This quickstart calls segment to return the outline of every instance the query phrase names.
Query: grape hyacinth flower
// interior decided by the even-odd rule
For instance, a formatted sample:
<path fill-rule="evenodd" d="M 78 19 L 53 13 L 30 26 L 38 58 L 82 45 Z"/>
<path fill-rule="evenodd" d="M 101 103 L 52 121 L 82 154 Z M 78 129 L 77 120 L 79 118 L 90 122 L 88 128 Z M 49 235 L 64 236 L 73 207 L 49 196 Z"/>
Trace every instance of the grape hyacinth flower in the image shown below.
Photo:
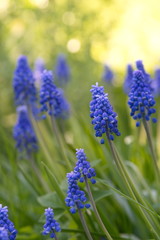
<path fill-rule="evenodd" d="M 20 56 L 17 63 L 17 66 L 14 73 L 13 81 L 13 85 L 15 97 L 15 101 L 16 105 L 31 105 L 31 106 L 36 102 L 37 98 L 36 94 L 35 81 L 33 77 L 33 75 L 28 63 L 26 56 Z"/>
<path fill-rule="evenodd" d="M 56 87 L 56 86 L 53 82 L 53 76 L 51 71 L 44 70 L 43 74 L 42 75 L 42 84 L 40 92 L 40 104 L 42 105 L 41 110 L 43 112 L 48 112 L 48 114 L 55 117 L 56 118 L 66 118 L 69 116 L 70 108 L 69 104 L 66 99 L 65 100 L 64 94 L 62 89 Z"/>
<path fill-rule="evenodd" d="M 143 118 L 147 121 L 149 121 L 152 114 L 156 112 L 155 108 L 152 107 L 155 105 L 155 101 L 153 96 L 152 95 L 151 90 L 149 84 L 145 79 L 144 75 L 142 71 L 134 71 L 133 76 L 132 85 L 131 90 L 129 95 L 129 99 L 128 103 L 131 110 L 131 111 L 130 115 L 137 121 L 136 124 L 137 127 L 140 126 L 140 119 L 144 119 Z M 152 118 L 152 122 L 156 122 L 156 118 Z"/>
<path fill-rule="evenodd" d="M 24 153 L 28 156 L 33 152 L 38 150 L 38 145 L 36 136 L 30 120 L 28 114 L 27 107 L 25 106 L 21 106 L 17 108 L 18 118 L 17 122 L 13 130 L 13 136 L 16 142 L 16 148 L 17 148 L 19 152 Z"/>
<path fill-rule="evenodd" d="M 133 75 L 133 70 L 132 65 L 128 64 L 127 67 L 126 75 L 125 78 L 123 88 L 125 93 L 128 94 L 130 91 L 132 81 Z"/>
<path fill-rule="evenodd" d="M 0 227 L 0 240 L 9 240 L 8 236 L 8 232 L 7 231 L 4 227 Z"/>
<path fill-rule="evenodd" d="M 55 69 L 55 75 L 60 84 L 60 85 L 64 85 L 65 84 L 69 81 L 70 77 L 70 69 L 65 57 L 63 54 L 61 54 L 57 57 L 57 61 Z"/>
<path fill-rule="evenodd" d="M 87 160 L 86 154 L 84 153 L 84 149 L 76 149 L 76 155 L 77 161 L 75 169 L 74 167 L 74 172 L 77 173 L 79 173 L 79 178 L 80 182 L 84 182 L 84 176 L 90 179 L 91 183 L 94 184 L 96 183 L 96 181 L 93 177 L 97 176 L 96 175 L 95 169 L 93 168 L 91 168 L 91 166 L 89 162 Z"/>
<path fill-rule="evenodd" d="M 107 83 L 111 84 L 112 83 L 114 78 L 114 74 L 110 67 L 108 65 L 104 65 L 104 71 L 102 75 L 102 80 Z"/>
<path fill-rule="evenodd" d="M 113 110 L 113 108 L 110 103 L 108 98 L 108 94 L 105 94 L 103 86 L 98 86 L 98 83 L 95 84 L 97 85 L 93 85 L 91 90 L 90 90 L 92 94 L 92 100 L 90 103 L 90 117 L 93 118 L 92 123 L 94 126 L 95 132 L 95 136 L 98 137 L 102 137 L 103 134 L 107 134 L 110 140 L 114 140 L 114 136 L 111 134 L 114 134 L 118 136 L 120 136 L 120 133 L 118 129 L 117 122 L 118 124 L 117 118 L 116 120 L 117 115 Z M 100 143 L 102 144 L 104 143 L 104 139 L 101 139 Z"/>
<path fill-rule="evenodd" d="M 34 74 L 33 72 L 35 80 L 38 86 L 40 86 L 41 81 L 41 77 L 43 72 L 45 69 L 45 65 L 43 59 L 39 58 L 35 61 Z"/>
<path fill-rule="evenodd" d="M 81 209 L 85 207 L 88 208 L 90 207 L 90 204 L 86 204 L 84 203 L 88 200 L 87 199 L 85 195 L 84 191 L 80 190 L 80 187 L 78 186 L 79 174 L 80 173 L 73 172 L 73 171 L 67 174 L 68 182 L 68 187 L 67 196 L 65 200 L 67 206 L 70 207 L 70 211 L 72 214 L 76 213 L 76 208 Z"/>
<path fill-rule="evenodd" d="M 153 91 L 155 96 L 160 96 L 160 69 L 159 68 L 155 70 L 154 79 L 152 86 L 154 90 L 155 91 Z"/>
<path fill-rule="evenodd" d="M 54 232 L 60 232 L 61 230 L 60 225 L 54 218 L 54 213 L 52 208 L 48 208 L 44 210 L 46 211 L 45 212 L 46 222 L 43 227 L 44 227 L 44 229 L 42 233 L 43 235 L 47 235 L 50 234 L 50 238 L 54 238 L 58 239 L 56 237 L 56 233 Z"/>
<path fill-rule="evenodd" d="M 7 206 L 3 207 L 2 206 L 0 203 L 0 227 L 1 231 L 0 234 L 3 234 L 5 236 L 6 234 L 7 233 L 3 232 L 2 228 L 4 228 L 7 232 L 8 237 L 9 238 L 5 238 L 11 240 L 15 240 L 16 239 L 17 231 L 15 228 L 13 223 L 11 223 L 13 222 L 9 220 L 8 215 L 8 208 Z M 2 238 L 4 240 L 6 239 L 4 238 L 4 239 Z"/>

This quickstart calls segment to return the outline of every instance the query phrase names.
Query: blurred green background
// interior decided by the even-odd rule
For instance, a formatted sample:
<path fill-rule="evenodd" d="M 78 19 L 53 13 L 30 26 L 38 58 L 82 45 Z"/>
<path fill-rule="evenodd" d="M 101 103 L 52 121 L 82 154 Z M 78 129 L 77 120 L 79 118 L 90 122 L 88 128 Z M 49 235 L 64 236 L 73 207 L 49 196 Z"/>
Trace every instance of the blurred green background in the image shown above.
<path fill-rule="evenodd" d="M 91 98 L 89 92 L 91 85 L 98 81 L 104 85 L 118 115 L 120 129 L 122 136 L 115 141 L 124 160 L 131 160 L 129 164 L 131 171 L 138 176 L 135 180 L 145 190 L 144 186 L 151 187 L 154 181 L 154 173 L 149 156 L 149 152 L 145 145 L 145 136 L 142 128 L 139 133 L 135 128 L 135 122 L 129 118 L 129 110 L 126 103 L 127 99 L 122 90 L 122 84 L 125 76 L 126 64 L 133 63 L 138 59 L 143 60 L 147 71 L 153 74 L 154 68 L 160 64 L 160 0 L 154 0 L 49 0 L 0 0 L 0 87 L 1 91 L 0 98 L 0 143 L 2 147 L 0 155 L 0 172 L 1 176 L 0 183 L 0 200 L 4 204 L 9 206 L 11 216 L 20 232 L 19 239 L 39 239 L 42 223 L 38 222 L 44 208 L 39 205 L 38 197 L 46 193 L 36 178 L 30 174 L 31 169 L 27 162 L 17 160 L 17 154 L 15 150 L 11 132 L 16 120 L 16 111 L 13 99 L 12 80 L 17 59 L 19 55 L 26 55 L 32 68 L 36 59 L 40 57 L 44 59 L 47 68 L 53 70 L 55 65 L 57 55 L 61 52 L 65 54 L 71 69 L 71 81 L 66 88 L 65 92 L 72 108 L 71 118 L 64 123 L 65 132 L 63 134 L 66 141 L 67 153 L 73 164 L 75 159 L 75 147 L 84 147 L 90 159 L 95 162 L 98 177 L 108 180 L 112 186 L 119 186 L 120 182 L 119 177 L 113 167 L 107 146 L 100 146 L 94 136 L 93 128 L 90 123 L 89 112 L 89 102 Z M 112 233 L 117 236 L 117 232 L 132 233 L 136 236 L 150 236 L 143 222 L 137 217 L 135 208 L 117 194 L 111 197 L 108 191 L 109 201 L 103 199 L 99 206 L 102 215 Z M 45 136 L 54 160 L 51 170 L 59 166 L 60 178 L 66 174 L 66 169 L 60 165 L 62 160 L 59 153 L 52 141 L 52 133 L 48 132 Z M 108 63 L 116 74 L 114 87 L 108 86 L 100 81 L 104 63 Z M 37 163 L 51 191 L 55 190 L 40 161 L 43 161 L 50 165 L 41 148 L 36 159 Z M 64 228 L 77 228 L 68 216 L 62 216 L 61 223 L 64 223 Z M 159 208 L 154 190 L 152 195 L 152 188 L 148 200 L 158 212 Z M 88 220 L 92 227 L 92 231 L 97 231 L 97 225 L 92 226 L 92 220 Z M 94 190 L 104 190 L 104 186 L 99 184 Z M 83 239 L 80 237 L 67 238 L 65 234 L 62 239 Z M 44 133 L 48 130 L 48 126 L 41 126 Z M 145 181 L 139 173 L 138 167 L 141 171 Z M 156 126 L 154 126 L 154 136 L 156 136 Z M 108 222 L 105 211 L 110 217 Z M 48 204 L 42 202 L 43 207 Z M 141 147 L 137 152 L 137 146 Z M 56 216 L 61 217 L 58 212 Z M 137 164 L 138 168 L 133 165 Z"/>

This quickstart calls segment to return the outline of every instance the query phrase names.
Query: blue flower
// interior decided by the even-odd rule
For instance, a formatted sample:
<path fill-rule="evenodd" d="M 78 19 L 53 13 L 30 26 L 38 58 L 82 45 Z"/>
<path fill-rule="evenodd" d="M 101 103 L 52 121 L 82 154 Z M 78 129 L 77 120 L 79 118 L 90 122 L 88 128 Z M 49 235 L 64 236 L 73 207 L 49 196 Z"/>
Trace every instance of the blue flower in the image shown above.
<path fill-rule="evenodd" d="M 145 79 L 142 71 L 134 71 L 133 76 L 132 84 L 130 93 L 129 95 L 129 99 L 128 103 L 131 110 L 131 111 L 130 115 L 137 121 L 136 125 L 137 127 L 140 126 L 140 119 L 141 119 L 145 118 L 147 121 L 150 120 L 150 116 L 157 111 L 152 107 L 155 105 L 155 101 L 153 96 L 152 95 L 151 90 L 149 84 Z M 153 122 L 156 122 L 156 120 L 157 119 L 153 118 Z"/>
<path fill-rule="evenodd" d="M 7 230 L 8 236 L 8 238 L 6 238 L 7 240 L 9 238 L 9 240 L 14 240 L 16 239 L 17 231 L 15 228 L 13 223 L 9 220 L 8 215 L 8 208 L 7 206 L 3 207 L 2 206 L 0 203 L 0 228 L 5 228 L 3 229 Z M 5 234 L 6 236 L 6 233 L 2 233 Z M 2 240 L 5 240 L 5 237 L 4 239 Z M 1 230 L 2 232 L 2 229 Z"/>
<path fill-rule="evenodd" d="M 46 222 L 43 227 L 44 227 L 44 231 L 41 233 L 44 235 L 48 235 L 49 233 L 51 238 L 55 238 L 55 232 L 60 232 L 61 230 L 60 225 L 54 218 L 54 214 L 53 209 L 49 208 L 45 209 L 45 212 Z"/>
<path fill-rule="evenodd" d="M 70 207 L 70 211 L 72 214 L 76 213 L 77 208 L 81 209 L 85 207 L 88 208 L 90 207 L 90 204 L 86 204 L 84 203 L 88 200 L 87 199 L 85 195 L 84 191 L 80 190 L 79 186 L 78 185 L 78 181 L 81 174 L 78 172 L 73 172 L 73 171 L 67 174 L 68 182 L 68 187 L 67 196 L 65 200 L 67 206 Z"/>
<path fill-rule="evenodd" d="M 143 71 L 142 72 L 144 76 L 145 81 L 150 85 L 152 80 L 151 79 L 150 75 L 146 72 L 142 61 L 141 60 L 137 60 L 136 62 L 136 66 L 139 71 Z"/>
<path fill-rule="evenodd" d="M 89 162 L 87 160 L 86 154 L 84 153 L 84 149 L 76 149 L 76 155 L 77 161 L 75 169 L 74 167 L 74 172 L 76 173 L 80 173 L 80 174 L 79 178 L 80 182 L 84 182 L 84 176 L 85 176 L 91 180 L 92 184 L 96 183 L 96 181 L 93 177 L 97 176 L 96 175 L 95 169 L 93 168 L 91 168 L 91 166 Z"/>
<path fill-rule="evenodd" d="M 31 153 L 38 150 L 38 145 L 36 136 L 30 120 L 28 115 L 27 108 L 26 106 L 21 106 L 17 108 L 18 118 L 17 122 L 13 130 L 13 136 L 16 142 L 16 148 L 17 148 L 19 152 L 24 153 L 29 156 Z"/>
<path fill-rule="evenodd" d="M 15 97 L 15 101 L 16 105 L 27 105 L 25 104 L 31 105 L 36 102 L 37 99 L 36 94 L 36 89 L 34 84 L 35 82 L 32 72 L 28 64 L 27 58 L 25 56 L 21 56 L 18 60 L 16 69 L 15 70 L 13 80 L 13 85 Z"/>
<path fill-rule="evenodd" d="M 70 69 L 65 57 L 63 54 L 60 54 L 57 59 L 55 70 L 55 75 L 60 84 L 61 85 L 65 84 L 69 81 L 70 77 Z"/>
<path fill-rule="evenodd" d="M 102 80 L 107 83 L 111 84 L 112 83 L 114 78 L 114 74 L 110 67 L 108 65 L 104 65 L 104 71 L 102 75 Z"/>
<path fill-rule="evenodd" d="M 53 83 L 53 79 L 52 72 L 50 71 L 44 70 L 43 74 L 42 75 L 42 84 L 40 92 L 40 104 L 42 105 L 41 110 L 43 112 L 48 112 L 49 115 L 53 115 L 56 118 L 65 118 L 69 116 L 70 108 L 69 104 L 66 99 L 65 100 L 64 94 L 62 89 L 55 87 L 57 86 Z"/>
<path fill-rule="evenodd" d="M 152 82 L 153 92 L 155 96 L 159 96 L 160 94 L 160 69 L 159 68 L 155 70 L 154 77 L 154 81 Z"/>
<path fill-rule="evenodd" d="M 38 58 L 35 63 L 34 71 L 33 75 L 34 73 L 34 77 L 37 84 L 40 85 L 41 81 L 41 77 L 43 72 L 45 69 L 45 65 L 43 59 L 39 58 Z"/>
<path fill-rule="evenodd" d="M 8 236 L 8 232 L 4 227 L 0 227 L 0 240 L 9 240 Z"/>
<path fill-rule="evenodd" d="M 91 90 L 90 90 L 92 94 L 92 100 L 90 103 L 90 113 L 91 111 L 90 117 L 93 118 L 92 123 L 94 125 L 95 135 L 96 137 L 100 137 L 104 136 L 102 135 L 106 133 L 110 140 L 114 140 L 114 136 L 111 134 L 116 134 L 114 135 L 120 136 L 120 133 L 118 129 L 117 122 L 118 124 L 117 118 L 116 120 L 117 115 L 113 110 L 113 108 L 110 103 L 108 98 L 108 94 L 105 94 L 104 91 L 104 87 L 102 86 L 98 86 L 98 83 L 95 84 L 97 85 L 93 85 Z M 101 139 L 101 144 L 105 143 L 104 142 L 104 139 Z"/>
<path fill-rule="evenodd" d="M 127 67 L 127 69 L 124 83 L 123 88 L 125 93 L 128 94 L 130 91 L 131 84 L 132 82 L 133 74 L 133 70 L 132 65 L 128 64 Z"/>

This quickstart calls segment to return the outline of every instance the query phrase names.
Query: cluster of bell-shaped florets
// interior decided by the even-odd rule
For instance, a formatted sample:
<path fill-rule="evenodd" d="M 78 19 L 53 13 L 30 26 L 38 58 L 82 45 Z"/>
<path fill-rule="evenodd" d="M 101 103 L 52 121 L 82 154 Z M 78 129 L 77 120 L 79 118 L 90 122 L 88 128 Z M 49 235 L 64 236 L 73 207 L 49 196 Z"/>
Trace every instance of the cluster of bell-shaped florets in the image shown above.
<path fill-rule="evenodd" d="M 56 87 L 56 86 L 53 81 L 53 76 L 51 71 L 44 70 L 43 74 L 42 75 L 42 84 L 40 92 L 40 97 L 41 111 L 44 112 L 48 112 L 48 114 L 53 116 L 56 118 L 64 118 L 68 117 L 70 111 L 70 107 L 68 102 L 67 101 L 64 96 L 63 90 Z"/>
<path fill-rule="evenodd" d="M 155 105 L 155 101 L 153 95 L 152 97 L 151 89 L 148 82 L 144 77 L 144 76 L 143 72 L 138 70 L 139 71 L 134 71 L 133 76 L 132 85 L 131 90 L 129 94 L 129 99 L 128 103 L 131 110 L 131 111 L 130 115 L 137 121 L 136 124 L 137 127 L 140 126 L 140 119 L 150 120 L 150 116 L 157 111 L 152 107 Z M 155 122 L 157 121 L 156 118 L 152 118 L 152 121 Z"/>
<path fill-rule="evenodd" d="M 108 65 L 104 65 L 104 70 L 102 76 L 102 80 L 105 82 L 110 84 L 113 83 L 114 75 L 113 71 L 112 70 Z"/>
<path fill-rule="evenodd" d="M 90 163 L 91 162 L 87 161 L 87 157 L 84 151 L 84 149 L 76 149 L 76 159 L 77 157 L 76 167 L 74 168 L 74 172 L 78 174 L 79 172 L 79 180 L 80 182 L 84 182 L 84 177 L 88 178 L 89 180 L 90 178 L 91 183 L 94 184 L 96 183 L 96 180 L 94 178 L 96 175 L 95 169 L 91 167 Z"/>
<path fill-rule="evenodd" d="M 160 68 L 157 68 L 155 71 L 154 75 L 154 79 L 152 83 L 153 90 L 153 94 L 157 97 L 158 96 L 160 96 Z"/>
<path fill-rule="evenodd" d="M 128 63 L 127 68 L 126 74 L 123 87 L 125 93 L 128 94 L 130 91 L 132 81 L 133 75 L 133 69 L 131 64 L 129 64 Z"/>
<path fill-rule="evenodd" d="M 8 210 L 7 206 L 3 207 L 2 206 L 0 203 L 0 229 L 1 229 L 0 234 L 5 237 L 1 239 L 5 240 L 9 239 L 10 240 L 14 240 L 16 239 L 17 231 L 14 226 L 13 222 L 9 220 L 8 215 Z M 2 229 L 3 228 L 7 231 L 7 235 L 6 232 Z"/>
<path fill-rule="evenodd" d="M 17 63 L 17 66 L 14 73 L 13 82 L 13 86 L 15 97 L 15 101 L 16 105 L 22 105 L 27 104 L 32 106 L 36 101 L 37 100 L 35 84 L 35 81 L 33 77 L 33 74 L 29 66 L 26 56 L 20 56 Z"/>
<path fill-rule="evenodd" d="M 56 238 L 56 232 L 60 232 L 61 230 L 60 225 L 54 218 L 54 213 L 52 208 L 48 208 L 46 209 L 45 210 L 45 215 L 46 221 L 43 227 L 44 229 L 42 233 L 43 235 L 47 235 L 50 234 L 50 238 Z"/>
<path fill-rule="evenodd" d="M 28 111 L 26 106 L 20 106 L 17 108 L 17 112 L 18 116 L 17 122 L 13 130 L 13 136 L 16 142 L 16 148 L 17 148 L 19 152 L 24 153 L 27 155 L 25 156 L 29 156 L 32 152 L 37 151 L 38 147 L 37 139 L 31 122 L 28 115 Z"/>
<path fill-rule="evenodd" d="M 77 209 L 81 209 L 85 207 L 88 208 L 90 207 L 90 204 L 86 203 L 87 199 L 84 191 L 80 190 L 80 187 L 78 186 L 79 174 L 78 172 L 73 172 L 73 171 L 67 174 L 68 183 L 68 187 L 67 196 L 65 200 L 67 206 L 70 207 L 70 211 L 72 214 L 76 213 L 76 211 Z"/>
<path fill-rule="evenodd" d="M 108 98 L 108 94 L 105 94 L 104 91 L 104 87 L 100 86 L 99 87 L 97 82 L 96 85 L 93 85 L 91 90 L 92 94 L 92 100 L 90 103 L 90 113 L 91 111 L 90 117 L 93 118 L 92 123 L 94 126 L 95 132 L 95 136 L 98 137 L 102 137 L 103 134 L 107 134 L 110 140 L 114 140 L 114 136 L 112 135 L 113 133 L 117 135 L 118 136 L 120 136 L 120 132 L 119 132 L 117 124 L 118 122 L 116 118 L 117 118 L 117 114 L 113 111 L 113 108 L 110 103 Z M 104 139 L 101 139 L 101 144 L 105 143 L 104 142 Z"/>
<path fill-rule="evenodd" d="M 65 56 L 62 54 L 60 54 L 57 58 L 57 60 L 55 70 L 55 74 L 58 81 L 60 85 L 64 85 L 65 84 L 69 81 L 70 77 L 70 69 Z"/>
<path fill-rule="evenodd" d="M 8 232 L 4 227 L 0 227 L 0 240 L 9 240 L 8 236 Z"/>

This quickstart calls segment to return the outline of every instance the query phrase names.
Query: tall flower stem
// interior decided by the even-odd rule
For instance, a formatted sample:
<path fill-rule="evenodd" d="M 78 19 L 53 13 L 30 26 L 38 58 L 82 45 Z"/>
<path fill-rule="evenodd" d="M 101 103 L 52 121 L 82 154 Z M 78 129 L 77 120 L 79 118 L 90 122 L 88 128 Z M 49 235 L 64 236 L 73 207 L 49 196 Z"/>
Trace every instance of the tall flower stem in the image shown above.
<path fill-rule="evenodd" d="M 123 163 L 119 157 L 117 152 L 116 151 L 112 142 L 109 138 L 109 134 L 107 132 L 107 137 L 109 144 L 113 157 L 114 160 L 120 173 L 122 176 L 126 184 L 128 190 L 131 196 L 136 202 L 141 199 L 141 198 L 132 181 Z M 157 238 L 155 239 L 160 239 L 159 235 L 153 226 L 151 222 L 152 222 L 143 208 L 139 206 L 138 208 L 140 213 L 146 224 L 150 230 L 154 235 Z M 138 200 L 137 198 L 137 194 L 139 198 Z M 143 202 L 142 205 L 144 202 L 143 200 Z"/>
<path fill-rule="evenodd" d="M 54 116 L 51 116 L 51 123 L 53 131 L 55 134 L 57 141 L 59 145 L 60 150 L 61 149 L 64 159 L 65 159 L 68 166 L 69 171 L 70 170 L 72 169 L 71 164 L 67 156 L 66 157 L 65 148 L 63 142 L 63 140 L 61 138 L 60 133 L 57 126 Z"/>
<path fill-rule="evenodd" d="M 148 123 L 143 117 L 143 123 L 146 133 L 147 137 L 150 150 L 152 156 L 153 162 L 155 168 L 157 179 L 158 184 L 160 180 L 160 173 L 157 161 L 156 151 L 155 151 L 152 138 Z"/>
<path fill-rule="evenodd" d="M 82 213 L 81 209 L 78 208 L 78 205 L 77 207 L 80 218 L 82 224 L 85 232 L 89 240 L 93 240 L 92 236 L 91 235 L 87 225 L 84 217 Z"/>
<path fill-rule="evenodd" d="M 93 196 L 89 185 L 88 180 L 85 175 L 84 177 L 87 189 L 88 194 L 93 208 L 94 210 L 94 212 L 100 225 L 108 240 L 113 240 L 109 233 L 104 225 L 102 220 L 98 212 Z"/>
<path fill-rule="evenodd" d="M 57 236 L 55 232 L 56 231 L 52 231 L 54 232 L 54 236 L 55 240 L 58 240 Z"/>

